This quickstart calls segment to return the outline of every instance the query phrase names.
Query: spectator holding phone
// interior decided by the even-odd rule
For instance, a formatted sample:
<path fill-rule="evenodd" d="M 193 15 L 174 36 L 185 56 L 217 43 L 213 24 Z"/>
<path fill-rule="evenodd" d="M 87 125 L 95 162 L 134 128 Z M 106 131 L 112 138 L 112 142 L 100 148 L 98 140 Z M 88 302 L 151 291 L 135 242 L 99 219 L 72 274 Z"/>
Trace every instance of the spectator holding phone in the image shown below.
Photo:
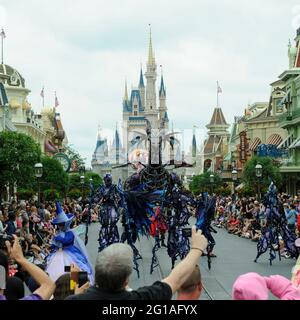
<path fill-rule="evenodd" d="M 196 231 L 195 225 L 192 229 L 191 250 L 183 260 L 179 262 L 167 277 L 161 281 L 156 281 L 154 284 L 130 291 L 127 290 L 130 276 L 133 270 L 133 252 L 131 247 L 123 243 L 119 243 L 113 244 L 107 247 L 99 253 L 96 261 L 95 272 L 95 285 L 89 288 L 85 293 L 76 295 L 69 296 L 66 300 L 171 300 L 172 296 L 188 279 L 194 270 L 196 265 L 207 246 L 207 240 L 202 234 L 201 230 Z"/>
<path fill-rule="evenodd" d="M 9 257 L 17 262 L 24 270 L 28 272 L 31 277 L 39 284 L 39 288 L 33 292 L 33 294 L 27 296 L 20 300 L 49 300 L 53 293 L 55 288 L 55 284 L 48 276 L 45 272 L 35 265 L 27 260 L 24 256 L 22 250 L 20 243 L 18 238 L 14 234 L 14 242 L 12 247 L 10 242 L 6 241 L 6 244 Z M 0 300 L 6 300 L 4 293 L 4 289 L 0 287 Z"/>

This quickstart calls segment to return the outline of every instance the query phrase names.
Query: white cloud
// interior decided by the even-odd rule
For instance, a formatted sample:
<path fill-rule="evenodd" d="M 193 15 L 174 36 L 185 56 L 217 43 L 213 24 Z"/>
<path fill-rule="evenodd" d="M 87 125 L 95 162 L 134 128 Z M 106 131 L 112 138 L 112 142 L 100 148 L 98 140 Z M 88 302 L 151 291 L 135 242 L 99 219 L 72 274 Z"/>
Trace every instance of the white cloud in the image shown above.
<path fill-rule="evenodd" d="M 215 1 L 202 0 L 144 1 L 133 0 L 121 1 L 104 1 L 94 0 L 80 1 L 62 0 L 46 1 L 30 0 L 24 1 L 8 0 L 2 2 L 0 9 L 0 25 L 5 27 L 7 37 L 5 41 L 5 62 L 17 68 L 26 80 L 27 87 L 32 90 L 30 100 L 36 111 L 40 110 L 41 103 L 39 92 L 45 84 L 46 104 L 53 104 L 55 89 L 60 103 L 59 109 L 69 140 L 88 160 L 88 166 L 96 141 L 96 132 L 99 123 L 103 127 L 112 128 L 121 117 L 124 80 L 127 76 L 129 86 L 137 84 L 140 64 L 146 62 L 148 22 L 152 24 L 154 48 L 158 65 L 163 64 L 170 120 L 177 126 L 183 128 L 192 128 L 192 124 L 203 125 L 209 121 L 216 102 L 216 81 L 219 80 L 222 88 L 221 103 L 227 122 L 232 122 L 234 115 L 242 114 L 248 102 L 269 100 L 269 85 L 287 65 L 287 39 L 295 35 L 293 20 L 296 14 L 291 11 L 298 1 L 241 1 L 237 0 Z"/>

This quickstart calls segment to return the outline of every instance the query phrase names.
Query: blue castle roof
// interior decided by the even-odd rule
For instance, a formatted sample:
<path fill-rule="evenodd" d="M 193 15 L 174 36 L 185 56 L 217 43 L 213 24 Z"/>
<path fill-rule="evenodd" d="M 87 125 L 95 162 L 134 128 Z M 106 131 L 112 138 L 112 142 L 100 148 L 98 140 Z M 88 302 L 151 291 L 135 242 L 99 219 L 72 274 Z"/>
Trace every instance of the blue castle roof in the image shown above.
<path fill-rule="evenodd" d="M 144 88 L 145 86 L 144 85 L 143 76 L 142 69 L 141 67 L 140 73 L 140 77 L 139 86 L 140 88 Z"/>
<path fill-rule="evenodd" d="M 166 89 L 165 91 L 163 76 L 161 76 L 161 82 L 160 86 L 159 95 L 160 97 L 163 96 L 165 97 L 166 95 Z"/>
<path fill-rule="evenodd" d="M 129 101 L 123 100 L 123 112 L 132 112 L 133 110 L 133 104 L 135 97 L 137 100 L 138 104 L 138 108 L 139 112 L 143 112 L 144 110 L 142 104 L 142 102 L 140 92 L 138 89 L 133 89 L 131 92 L 131 96 Z"/>

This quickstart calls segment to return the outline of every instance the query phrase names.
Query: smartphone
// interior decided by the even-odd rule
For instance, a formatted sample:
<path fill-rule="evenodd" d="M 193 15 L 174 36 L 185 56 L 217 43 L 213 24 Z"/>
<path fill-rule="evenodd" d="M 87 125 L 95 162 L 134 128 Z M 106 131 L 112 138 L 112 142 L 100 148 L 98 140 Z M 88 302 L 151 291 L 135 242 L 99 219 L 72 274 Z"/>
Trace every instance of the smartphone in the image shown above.
<path fill-rule="evenodd" d="M 0 289 L 5 290 L 6 288 L 6 272 L 5 268 L 1 265 L 0 266 Z"/>
<path fill-rule="evenodd" d="M 64 272 L 70 272 L 71 270 L 71 266 L 65 266 L 64 268 Z"/>
<path fill-rule="evenodd" d="M 77 285 L 78 283 L 78 287 L 80 287 L 84 284 L 89 281 L 87 272 L 83 271 L 78 271 L 80 272 L 75 271 L 77 272 L 71 272 L 70 283 L 70 290 L 75 290 L 76 283 Z"/>
<path fill-rule="evenodd" d="M 88 277 L 88 273 L 84 271 L 80 271 L 79 273 L 78 271 L 78 286 L 80 287 L 85 284 L 85 283 L 89 281 Z"/>
<path fill-rule="evenodd" d="M 183 228 L 182 231 L 183 236 L 186 237 L 191 237 L 192 235 L 192 228 Z"/>

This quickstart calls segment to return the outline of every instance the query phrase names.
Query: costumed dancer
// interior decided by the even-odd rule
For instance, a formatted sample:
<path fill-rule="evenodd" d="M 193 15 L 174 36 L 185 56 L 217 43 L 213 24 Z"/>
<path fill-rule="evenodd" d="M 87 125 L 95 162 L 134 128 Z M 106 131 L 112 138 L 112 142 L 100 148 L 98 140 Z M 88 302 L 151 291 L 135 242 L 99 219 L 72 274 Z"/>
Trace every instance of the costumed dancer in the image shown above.
<path fill-rule="evenodd" d="M 74 217 L 74 214 L 66 214 L 62 209 L 59 202 L 56 202 L 56 216 L 51 223 L 57 227 L 57 232 L 52 240 L 51 251 L 46 260 L 47 265 L 46 270 L 52 280 L 56 281 L 61 275 L 65 273 L 65 266 L 69 266 L 73 264 L 77 265 L 81 271 L 87 271 L 90 283 L 93 284 L 94 280 L 93 269 L 88 257 L 88 254 L 83 242 L 77 234 L 78 228 L 70 229 L 70 226 Z"/>
<path fill-rule="evenodd" d="M 281 260 L 280 251 L 279 236 L 281 236 L 284 242 L 285 250 L 290 254 L 291 258 L 297 258 L 299 255 L 299 248 L 295 244 L 296 238 L 296 234 L 288 228 L 286 219 L 284 213 L 279 211 L 279 203 L 277 195 L 277 189 L 273 182 L 271 182 L 267 193 L 264 198 L 263 202 L 266 208 L 266 216 L 267 220 L 266 224 L 262 229 L 261 235 L 259 241 L 257 245 L 257 254 L 254 262 L 257 262 L 257 259 L 269 249 L 269 257 L 270 265 L 272 265 L 272 261 L 276 258 L 276 251 L 278 251 L 279 260 Z"/>
<path fill-rule="evenodd" d="M 121 198 L 116 185 L 112 183 L 112 177 L 110 174 L 106 174 L 104 178 L 104 185 L 100 187 L 99 192 L 100 203 L 99 221 L 101 225 L 99 233 L 99 252 L 111 244 L 119 242 L 120 240 L 117 224 L 120 216 L 119 211 L 121 200 Z"/>
<path fill-rule="evenodd" d="M 216 206 L 216 198 L 217 197 L 213 196 L 209 199 L 207 193 L 202 193 L 199 199 L 196 201 L 197 205 L 196 212 L 197 218 L 196 225 L 197 229 L 201 229 L 204 236 L 207 238 L 208 242 L 207 250 L 208 266 L 209 270 L 211 267 L 211 257 L 217 257 L 212 253 L 215 245 L 215 241 L 211 233 L 211 232 L 218 233 L 212 228 L 211 223 L 214 217 Z"/>
<path fill-rule="evenodd" d="M 179 256 L 182 260 L 186 256 L 190 249 L 189 239 L 182 231 L 185 226 L 188 225 L 188 221 L 191 215 L 187 206 L 192 204 L 193 200 L 184 193 L 181 187 L 181 183 L 177 184 L 178 176 L 172 173 L 171 176 L 172 182 L 175 183 L 173 188 L 167 199 L 169 209 L 168 216 L 168 254 L 172 261 L 172 269 L 175 265 L 175 262 Z"/>

